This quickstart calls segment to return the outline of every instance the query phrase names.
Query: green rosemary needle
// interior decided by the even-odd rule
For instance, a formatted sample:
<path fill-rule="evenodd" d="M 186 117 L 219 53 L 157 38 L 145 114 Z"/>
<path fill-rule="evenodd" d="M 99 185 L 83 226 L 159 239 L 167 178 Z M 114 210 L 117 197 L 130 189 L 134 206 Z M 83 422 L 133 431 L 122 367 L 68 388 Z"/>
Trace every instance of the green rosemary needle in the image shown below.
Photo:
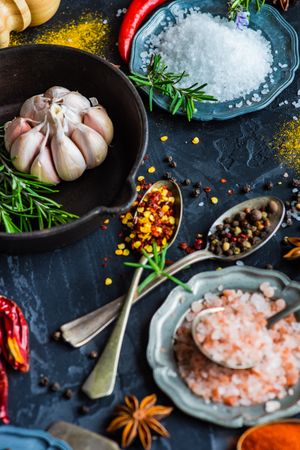
<path fill-rule="evenodd" d="M 141 293 L 148 284 L 149 284 L 155 279 L 160 276 L 164 276 L 190 293 L 192 292 L 191 288 L 188 285 L 177 278 L 169 274 L 165 270 L 166 254 L 169 247 L 165 247 L 159 254 L 157 251 L 157 246 L 155 240 L 153 243 L 153 256 L 149 254 L 143 249 L 142 250 L 143 255 L 148 259 L 146 264 L 127 262 L 124 263 L 125 266 L 136 268 L 142 268 L 151 272 L 141 283 L 138 288 L 138 293 Z"/>
<path fill-rule="evenodd" d="M 17 171 L 14 167 L 4 145 L 4 127 L 0 127 L 0 228 L 9 233 L 16 233 L 32 231 L 35 229 L 43 230 L 43 229 L 66 223 L 77 218 L 77 215 L 64 211 L 59 203 L 47 196 L 59 192 L 54 186 L 39 181 L 36 177 L 23 173 Z"/>
<path fill-rule="evenodd" d="M 155 91 L 159 92 L 170 99 L 169 109 L 172 114 L 175 114 L 178 110 L 182 110 L 186 114 L 189 121 L 191 120 L 196 109 L 195 102 L 212 101 L 218 100 L 212 96 L 205 93 L 204 89 L 207 85 L 207 83 L 200 85 L 196 83 L 188 87 L 180 87 L 179 83 L 184 79 L 189 77 L 189 73 L 183 72 L 178 74 L 167 71 L 167 66 L 163 63 L 159 54 L 157 54 L 152 56 L 150 63 L 147 69 L 147 74 L 145 75 L 134 72 L 128 77 L 138 86 L 147 88 L 149 95 L 149 108 L 151 112 L 153 108 L 153 99 Z"/>

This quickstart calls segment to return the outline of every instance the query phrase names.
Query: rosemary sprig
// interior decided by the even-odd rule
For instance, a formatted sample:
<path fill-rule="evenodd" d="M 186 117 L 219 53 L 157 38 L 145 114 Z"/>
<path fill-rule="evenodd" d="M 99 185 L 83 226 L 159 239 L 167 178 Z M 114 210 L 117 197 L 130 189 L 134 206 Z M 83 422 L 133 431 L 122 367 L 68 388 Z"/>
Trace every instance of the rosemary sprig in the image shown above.
<path fill-rule="evenodd" d="M 143 249 L 142 250 L 143 255 L 147 258 L 147 264 L 127 262 L 124 263 L 125 266 L 136 268 L 142 268 L 146 270 L 150 270 L 151 272 L 143 281 L 138 288 L 138 293 L 141 293 L 147 285 L 153 281 L 156 278 L 160 276 L 164 276 L 187 291 L 187 292 L 192 293 L 191 289 L 188 285 L 177 278 L 165 272 L 166 252 L 167 254 L 168 247 L 165 247 L 159 254 L 157 251 L 157 246 L 155 240 L 153 243 L 153 256 L 149 254 Z"/>
<path fill-rule="evenodd" d="M 174 114 L 180 109 L 186 114 L 189 121 L 191 120 L 196 109 L 195 102 L 210 101 L 216 101 L 217 99 L 212 96 L 205 93 L 204 89 L 207 85 L 207 83 L 200 85 L 196 83 L 188 87 L 180 87 L 179 84 L 182 80 L 190 76 L 185 71 L 178 74 L 167 71 L 167 66 L 163 63 L 160 54 L 152 55 L 152 57 L 147 69 L 147 74 L 143 75 L 139 73 L 133 72 L 129 77 L 138 87 L 147 87 L 149 94 L 149 108 L 151 112 L 153 109 L 153 99 L 155 91 L 157 91 L 170 98 L 171 101 L 169 107 L 170 112 Z"/>
<path fill-rule="evenodd" d="M 0 128 L 0 228 L 2 228 L 8 233 L 12 233 L 27 232 L 37 228 L 41 230 L 66 223 L 79 217 L 77 215 L 64 211 L 59 203 L 48 197 L 48 195 L 60 192 L 51 185 L 38 181 L 36 177 L 17 171 L 13 166 L 10 158 L 4 146 L 4 126 Z"/>
<path fill-rule="evenodd" d="M 255 4 L 258 12 L 260 11 L 265 2 L 265 0 L 229 0 L 228 5 L 228 16 L 230 20 L 234 20 L 236 19 L 239 12 L 241 12 L 245 11 L 249 13 L 249 8 L 250 4 Z"/>

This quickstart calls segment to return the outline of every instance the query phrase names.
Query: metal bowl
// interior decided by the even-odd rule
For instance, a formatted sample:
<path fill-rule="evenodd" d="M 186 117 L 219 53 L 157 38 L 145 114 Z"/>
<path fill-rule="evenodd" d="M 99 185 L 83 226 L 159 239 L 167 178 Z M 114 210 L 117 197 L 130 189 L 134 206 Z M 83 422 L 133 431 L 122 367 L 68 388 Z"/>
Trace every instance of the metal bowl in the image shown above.
<path fill-rule="evenodd" d="M 100 225 L 100 217 L 121 213 L 128 209 L 134 200 L 136 195 L 134 179 L 145 152 L 148 140 L 148 126 L 146 112 L 138 93 L 126 76 L 114 65 L 94 55 L 69 47 L 49 45 L 29 45 L 0 50 L 0 89 L 1 93 L 0 116 L 1 124 L 17 115 L 24 100 L 33 95 L 44 92 L 49 86 L 62 85 L 72 90 L 76 90 L 88 97 L 95 96 L 107 110 L 114 124 L 115 134 L 107 159 L 99 168 L 86 171 L 82 177 L 73 182 L 59 184 L 60 193 L 55 194 L 55 199 L 62 204 L 64 209 L 80 216 L 80 218 L 70 223 L 47 230 L 13 234 L 0 232 L 0 251 L 14 253 L 45 251 L 64 246 L 79 240 L 84 236 L 96 230 Z"/>
<path fill-rule="evenodd" d="M 262 31 L 263 36 L 270 42 L 274 61 L 273 83 L 269 78 L 257 90 L 252 92 L 244 98 L 239 98 L 225 102 L 198 103 L 192 119 L 201 121 L 218 120 L 225 120 L 265 108 L 287 87 L 292 83 L 299 64 L 298 34 L 295 30 L 282 16 L 275 8 L 269 5 L 264 5 L 260 13 L 256 13 L 255 7 L 250 6 L 251 14 L 250 28 Z M 142 56 L 143 52 L 148 52 L 150 35 L 158 36 L 163 30 L 167 23 L 175 24 L 178 11 L 185 15 L 190 8 L 198 8 L 204 13 L 210 13 L 214 16 L 226 17 L 228 9 L 226 0 L 176 0 L 158 10 L 136 34 L 132 48 L 130 64 L 131 71 L 144 74 Z M 170 102 L 167 98 L 155 92 L 152 100 L 160 107 L 168 111 Z M 266 82 L 269 89 L 263 89 Z M 176 114 L 184 114 L 179 110 Z M 206 91 L 209 93 L 209 84 Z M 144 91 L 148 92 L 146 87 Z"/>
<path fill-rule="evenodd" d="M 240 289 L 254 292 L 258 290 L 261 283 L 266 281 L 276 288 L 276 297 L 285 299 L 288 306 L 299 303 L 300 287 L 300 282 L 290 280 L 287 276 L 280 272 L 272 270 L 266 270 L 244 266 L 232 266 L 220 271 L 203 272 L 194 276 L 188 283 L 194 293 L 188 293 L 179 287 L 172 290 L 165 301 L 155 314 L 151 320 L 147 353 L 148 361 L 153 371 L 154 378 L 159 387 L 169 396 L 178 408 L 190 415 L 225 427 L 236 428 L 244 426 L 251 426 L 270 422 L 300 413 L 300 379 L 294 387 L 293 391 L 280 401 L 280 409 L 272 412 L 267 412 L 264 403 L 251 406 L 227 406 L 221 403 L 207 403 L 201 398 L 192 393 L 180 376 L 175 359 L 173 349 L 174 336 L 178 326 L 182 323 L 187 311 L 193 302 L 203 297 L 206 292 L 218 292 L 218 287 L 222 285 L 224 289 Z M 295 314 L 298 321 L 300 321 L 299 312 Z"/>

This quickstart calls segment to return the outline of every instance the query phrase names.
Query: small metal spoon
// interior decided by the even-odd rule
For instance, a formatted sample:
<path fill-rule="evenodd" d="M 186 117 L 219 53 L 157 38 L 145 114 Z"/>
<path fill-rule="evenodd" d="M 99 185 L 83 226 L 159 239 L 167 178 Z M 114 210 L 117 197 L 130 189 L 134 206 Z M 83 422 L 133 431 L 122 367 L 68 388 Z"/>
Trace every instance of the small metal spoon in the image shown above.
<path fill-rule="evenodd" d="M 210 353 L 198 342 L 197 335 L 197 330 L 199 322 L 207 315 L 216 313 L 224 311 L 225 307 L 214 307 L 210 308 L 207 308 L 199 312 L 195 317 L 192 324 L 192 333 L 193 339 L 198 348 L 208 359 L 217 364 L 224 367 L 232 369 L 249 369 L 254 367 L 261 361 L 261 357 L 258 355 L 254 355 L 251 364 L 239 365 L 234 365 L 230 364 L 225 360 L 218 360 L 214 359 Z M 300 304 L 293 305 L 287 306 L 282 310 L 267 319 L 266 329 L 272 328 L 273 325 L 291 314 L 296 312 L 300 310 Z"/>
<path fill-rule="evenodd" d="M 270 201 L 274 201 L 278 207 L 278 211 L 271 216 L 271 227 L 270 234 L 261 243 L 254 245 L 251 249 L 237 255 L 230 256 L 220 255 L 216 255 L 208 250 L 208 246 L 203 250 L 197 251 L 184 257 L 170 266 L 166 271 L 169 274 L 173 275 L 187 267 L 198 262 L 208 259 L 215 259 L 227 262 L 235 261 L 246 257 L 259 249 L 271 239 L 282 223 L 285 213 L 285 206 L 281 200 L 272 196 L 264 196 L 250 199 L 236 205 L 228 210 L 217 219 L 210 228 L 208 235 L 214 233 L 217 225 L 223 223 L 224 218 L 233 216 L 239 212 L 246 208 L 260 208 L 269 204 Z M 115 300 L 87 314 L 61 326 L 61 330 L 64 340 L 74 347 L 79 347 L 87 343 L 107 327 L 118 315 L 124 301 L 124 295 Z M 134 298 L 134 303 L 142 298 L 167 279 L 164 277 L 158 277 L 146 287 L 140 295 Z"/>
<path fill-rule="evenodd" d="M 83 385 L 82 390 L 92 399 L 104 397 L 111 394 L 114 388 L 121 349 L 126 328 L 133 300 L 137 295 L 137 289 L 144 268 L 139 268 L 135 270 L 130 288 L 123 304 L 121 311 L 111 335 L 95 367 Z M 140 201 L 141 204 L 146 196 L 154 189 L 164 186 L 172 193 L 175 199 L 174 206 L 175 226 L 175 230 L 171 240 L 168 245 L 172 245 L 176 239 L 180 227 L 182 216 L 183 203 L 180 189 L 176 183 L 162 180 L 153 184 Z M 147 261 L 146 257 L 142 256 L 140 263 L 144 265 Z"/>

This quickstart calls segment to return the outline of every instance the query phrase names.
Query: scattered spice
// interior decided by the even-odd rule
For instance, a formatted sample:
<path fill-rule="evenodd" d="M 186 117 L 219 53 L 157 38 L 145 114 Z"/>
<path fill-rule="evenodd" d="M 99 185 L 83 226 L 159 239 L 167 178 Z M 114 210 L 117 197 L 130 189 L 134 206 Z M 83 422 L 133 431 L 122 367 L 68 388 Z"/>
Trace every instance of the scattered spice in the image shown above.
<path fill-rule="evenodd" d="M 46 376 L 41 376 L 39 381 L 39 385 L 42 387 L 48 387 L 49 385 L 49 378 Z"/>
<path fill-rule="evenodd" d="M 252 191 L 252 188 L 250 184 L 245 184 L 242 188 L 242 192 L 244 193 L 248 193 Z"/>
<path fill-rule="evenodd" d="M 63 394 L 63 397 L 67 400 L 71 399 L 73 396 L 73 391 L 69 388 L 65 390 Z"/>
<path fill-rule="evenodd" d="M 211 199 L 210 199 L 212 204 L 217 204 L 219 200 L 218 199 L 217 197 L 211 197 Z"/>
<path fill-rule="evenodd" d="M 99 55 L 104 55 L 107 46 L 109 42 L 109 37 L 110 29 L 108 23 L 100 13 L 85 12 L 77 19 L 71 20 L 64 24 L 59 24 L 56 26 L 46 27 L 45 31 L 41 31 L 35 38 L 31 38 L 25 33 L 12 34 L 10 44 L 13 46 L 27 44 L 50 44 L 65 45 L 76 48 Z"/>
<path fill-rule="evenodd" d="M 298 173 L 300 173 L 300 122 L 298 121 L 292 120 L 285 123 L 279 131 L 275 136 L 273 146 L 276 154 L 280 162 L 284 164 L 288 167 L 292 168 Z"/>
<path fill-rule="evenodd" d="M 192 139 L 192 143 L 196 145 L 199 144 L 200 140 L 197 136 Z"/>
<path fill-rule="evenodd" d="M 88 406 L 84 405 L 83 405 L 79 407 L 79 412 L 81 415 L 85 415 L 89 413 L 90 412 L 90 408 Z"/>
<path fill-rule="evenodd" d="M 112 283 L 113 282 L 111 278 L 107 277 L 105 280 L 105 284 L 106 286 L 110 286 Z"/>
<path fill-rule="evenodd" d="M 222 255 L 223 254 L 227 256 L 237 255 L 249 250 L 268 236 L 271 224 L 270 215 L 277 211 L 277 204 L 271 200 L 267 207 L 263 207 L 260 209 L 252 209 L 247 208 L 234 216 L 225 218 L 224 221 L 216 226 L 215 232 L 208 237 L 209 241 L 209 250 L 218 255 Z"/>
<path fill-rule="evenodd" d="M 157 399 L 156 394 L 145 397 L 140 403 L 134 395 L 130 396 L 125 396 L 124 405 L 118 405 L 115 409 L 116 417 L 112 420 L 107 429 L 108 432 L 113 432 L 122 428 L 123 428 L 122 437 L 122 447 L 128 447 L 136 438 L 138 436 L 144 449 L 146 450 L 150 450 L 152 445 L 152 438 L 151 433 L 152 431 L 164 437 L 169 437 L 169 434 L 166 428 L 160 423 L 161 419 L 168 416 L 174 408 L 156 405 Z"/>
<path fill-rule="evenodd" d="M 96 350 L 92 350 L 89 354 L 90 355 L 88 355 L 90 359 L 97 359 L 98 357 L 98 352 Z"/>
<path fill-rule="evenodd" d="M 278 450 L 300 450 L 300 425 L 296 423 L 274 423 L 256 427 L 247 431 L 245 437 L 242 441 L 241 450 L 263 450 L 267 449 Z"/>
<path fill-rule="evenodd" d="M 57 330 L 58 331 L 54 331 L 51 336 L 52 339 L 57 342 L 61 340 L 62 336 L 62 335 L 61 331 Z"/>
<path fill-rule="evenodd" d="M 164 142 L 168 140 L 168 136 L 164 135 L 165 136 L 161 136 L 160 139 L 163 143 Z"/>
<path fill-rule="evenodd" d="M 148 173 L 152 174 L 153 173 L 157 170 L 156 169 L 154 166 L 152 166 L 148 168 Z"/>
<path fill-rule="evenodd" d="M 58 392 L 60 389 L 60 384 L 57 382 L 53 382 L 55 383 L 51 383 L 49 387 L 50 391 L 53 392 Z"/>

